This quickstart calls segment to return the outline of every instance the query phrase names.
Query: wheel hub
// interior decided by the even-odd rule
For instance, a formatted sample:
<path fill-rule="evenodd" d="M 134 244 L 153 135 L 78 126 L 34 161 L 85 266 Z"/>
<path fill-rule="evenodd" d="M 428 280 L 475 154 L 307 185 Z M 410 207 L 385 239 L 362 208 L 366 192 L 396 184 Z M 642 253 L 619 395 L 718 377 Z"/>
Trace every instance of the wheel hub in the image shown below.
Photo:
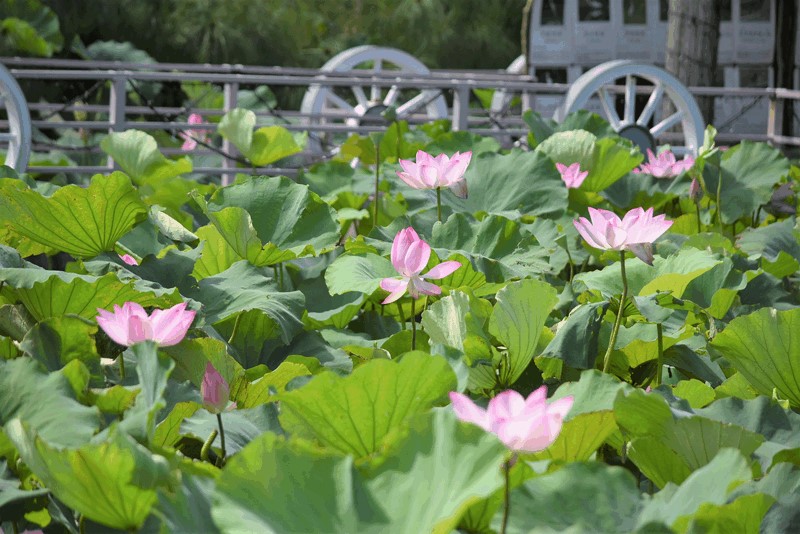
<path fill-rule="evenodd" d="M 378 103 L 370 103 L 365 106 L 360 105 L 355 107 L 356 112 L 359 113 L 360 117 L 354 121 L 356 125 L 365 126 L 388 126 L 389 123 L 382 114 L 388 109 L 388 106 Z"/>
<path fill-rule="evenodd" d="M 640 150 L 644 155 L 648 149 L 655 152 L 657 146 L 654 138 L 648 128 L 635 124 L 631 124 L 620 129 L 618 133 L 619 136 L 629 140 L 639 147 Z"/>

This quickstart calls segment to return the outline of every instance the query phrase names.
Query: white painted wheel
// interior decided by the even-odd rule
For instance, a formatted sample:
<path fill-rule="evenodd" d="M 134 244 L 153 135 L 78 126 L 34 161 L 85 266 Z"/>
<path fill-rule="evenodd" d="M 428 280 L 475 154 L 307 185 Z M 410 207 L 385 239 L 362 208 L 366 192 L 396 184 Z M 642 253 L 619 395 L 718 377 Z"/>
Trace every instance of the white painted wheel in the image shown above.
<path fill-rule="evenodd" d="M 438 90 L 401 89 L 397 86 L 383 87 L 372 85 L 366 79 L 363 84 L 359 83 L 344 87 L 311 85 L 305 94 L 301 106 L 301 113 L 308 116 L 307 121 L 313 132 L 313 125 L 344 125 L 354 127 L 361 125 L 387 125 L 391 122 L 384 118 L 383 113 L 392 107 L 397 120 L 408 120 L 413 116 L 420 116 L 422 122 L 449 117 L 447 103 Z M 345 72 L 354 71 L 370 73 L 391 72 L 389 73 L 429 74 L 428 68 L 416 58 L 398 49 L 367 45 L 349 49 L 331 58 L 320 70 L 331 72 Z M 337 144 L 332 135 L 323 131 L 309 137 L 309 149 L 315 153 L 323 153 Z"/>
<path fill-rule="evenodd" d="M 587 71 L 574 82 L 565 96 L 564 102 L 553 117 L 560 123 L 570 113 L 587 107 L 597 100 L 606 119 L 620 136 L 630 139 L 644 151 L 648 148 L 654 149 L 659 145 L 669 143 L 677 155 L 695 154 L 702 144 L 705 126 L 699 107 L 687 88 L 672 75 L 657 67 L 628 60 L 617 60 L 604 63 Z M 637 113 L 636 104 L 637 79 L 645 80 L 653 89 L 641 111 Z M 622 96 L 622 113 L 618 112 L 617 100 L 607 87 L 618 85 L 617 80 L 624 80 L 624 92 Z M 673 112 L 667 117 L 660 117 L 665 99 L 673 104 Z M 672 129 L 677 129 L 677 139 L 666 140 L 665 135 Z"/>
<path fill-rule="evenodd" d="M 19 86 L 14 78 L 6 68 L 0 65 L 0 105 L 5 112 L 7 124 L 7 128 L 0 130 L 0 149 L 6 150 L 5 165 L 14 168 L 19 174 L 26 170 L 31 148 L 31 120 L 26 100 Z"/>

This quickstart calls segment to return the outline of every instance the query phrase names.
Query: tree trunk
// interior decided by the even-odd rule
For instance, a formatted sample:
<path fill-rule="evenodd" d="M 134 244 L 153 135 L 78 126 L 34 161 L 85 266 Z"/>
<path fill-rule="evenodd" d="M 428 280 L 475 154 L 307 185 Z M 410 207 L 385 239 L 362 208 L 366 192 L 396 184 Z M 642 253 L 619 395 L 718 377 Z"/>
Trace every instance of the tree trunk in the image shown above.
<path fill-rule="evenodd" d="M 666 70 L 674 75 L 686 86 L 714 86 L 717 65 L 717 55 L 719 40 L 719 28 L 722 0 L 669 0 L 669 11 L 666 56 Z M 713 97 L 698 98 L 698 103 L 706 123 L 713 123 Z"/>
<path fill-rule="evenodd" d="M 796 0 L 782 0 L 777 2 L 775 46 L 775 57 L 773 66 L 775 70 L 775 86 L 782 88 L 793 88 L 794 78 L 793 74 L 795 53 L 795 34 L 797 26 L 797 5 Z M 794 114 L 793 101 L 788 99 L 784 101 L 783 120 L 783 135 L 793 135 Z"/>

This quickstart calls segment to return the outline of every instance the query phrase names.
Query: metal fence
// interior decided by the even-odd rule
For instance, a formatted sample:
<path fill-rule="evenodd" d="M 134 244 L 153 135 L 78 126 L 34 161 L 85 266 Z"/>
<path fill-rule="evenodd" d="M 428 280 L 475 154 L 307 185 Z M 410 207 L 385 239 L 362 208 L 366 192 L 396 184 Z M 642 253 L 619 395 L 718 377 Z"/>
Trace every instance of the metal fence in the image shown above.
<path fill-rule="evenodd" d="M 50 83 L 87 82 L 94 84 L 80 94 L 57 102 L 28 102 L 34 130 L 55 132 L 71 129 L 93 132 L 116 132 L 134 128 L 146 131 L 164 130 L 175 136 L 188 130 L 215 129 L 216 124 L 190 125 L 186 119 L 192 111 L 207 117 L 221 116 L 237 106 L 237 92 L 244 87 L 267 86 L 271 88 L 350 87 L 362 86 L 422 91 L 448 99 L 452 129 L 507 138 L 524 136 L 528 131 L 519 114 L 497 114 L 486 108 L 475 95 L 476 90 L 502 90 L 521 95 L 522 108 L 530 108 L 541 95 L 562 95 L 570 88 L 568 84 L 538 83 L 528 76 L 489 71 L 433 71 L 427 75 L 371 71 L 325 72 L 314 69 L 230 65 L 166 64 L 134 64 L 114 62 L 15 58 L 0 58 L 24 89 L 27 83 L 46 84 Z M 732 144 L 742 140 L 765 141 L 780 147 L 799 147 L 800 138 L 782 135 L 783 109 L 787 102 L 800 100 L 800 91 L 770 88 L 690 87 L 692 95 L 741 99 L 744 103 L 764 99 L 770 101 L 766 132 L 752 134 L 720 133 L 717 139 L 719 144 Z M 289 109 L 271 108 L 257 113 L 258 123 L 279 123 L 291 131 L 308 131 L 310 136 L 381 131 L 388 126 L 341 113 L 322 116 Z M 148 83 L 204 82 L 222 88 L 223 108 L 154 106 L 142 93 L 140 84 Z M 203 143 L 190 153 L 222 155 L 221 167 L 201 166 L 194 168 L 195 173 L 232 175 L 240 161 L 233 146 L 226 140 L 220 148 Z M 97 162 L 104 159 L 98 146 L 51 144 L 44 135 L 34 136 L 33 152 L 45 152 L 55 149 L 63 152 L 97 156 Z M 106 172 L 114 163 L 109 160 L 105 164 L 85 165 L 29 165 L 28 172 L 45 174 Z M 330 157 L 336 147 L 329 146 L 324 154 L 306 154 L 295 167 L 272 167 L 254 170 L 266 174 L 294 174 L 299 167 Z M 411 113 L 403 118 L 411 123 L 427 122 L 425 113 Z M 162 148 L 166 155 L 188 153 L 176 148 Z M 89 103 L 89 91 L 104 101 Z M 650 89 L 638 86 L 637 92 L 647 93 Z M 137 95 L 138 102 L 128 101 L 131 94 Z"/>

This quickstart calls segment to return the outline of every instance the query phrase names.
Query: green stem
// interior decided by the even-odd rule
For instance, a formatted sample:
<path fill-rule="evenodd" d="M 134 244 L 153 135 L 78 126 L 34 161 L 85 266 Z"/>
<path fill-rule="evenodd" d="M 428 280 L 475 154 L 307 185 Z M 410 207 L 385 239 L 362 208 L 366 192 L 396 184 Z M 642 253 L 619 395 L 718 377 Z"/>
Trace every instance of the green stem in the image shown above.
<path fill-rule="evenodd" d="M 376 227 L 378 225 L 379 203 L 379 187 L 380 165 L 380 147 L 379 143 L 375 143 L 376 155 L 375 178 L 374 214 L 373 215 L 373 227 Z"/>
<path fill-rule="evenodd" d="M 220 439 L 221 439 L 221 456 L 218 462 L 218 468 L 223 466 L 225 461 L 226 455 L 225 436 L 224 431 L 221 414 L 217 413 L 216 415 L 218 423 Z"/>
<path fill-rule="evenodd" d="M 571 287 L 572 285 L 574 274 L 574 266 L 569 249 L 568 244 L 566 241 L 565 245 L 565 249 L 568 257 L 569 265 L 569 281 Z"/>
<path fill-rule="evenodd" d="M 701 212 L 699 202 L 695 202 L 696 211 L 697 219 L 697 230 L 698 234 L 702 233 L 702 229 L 700 217 L 701 217 Z"/>
<path fill-rule="evenodd" d="M 241 317 L 242 316 L 244 312 L 240 312 L 236 317 L 232 331 L 230 336 L 228 340 L 228 345 L 232 345 L 232 343 L 238 330 L 239 325 Z"/>
<path fill-rule="evenodd" d="M 78 523 L 79 530 L 79 534 L 85 534 L 85 515 L 81 513 Z"/>
<path fill-rule="evenodd" d="M 657 365 L 656 372 L 654 380 L 654 386 L 657 387 L 661 384 L 661 379 L 663 364 L 663 328 L 661 323 L 657 323 L 657 344 L 658 350 Z"/>
<path fill-rule="evenodd" d="M 437 217 L 439 222 L 443 221 L 442 220 L 441 198 L 441 188 L 437 186 L 436 190 L 437 198 Z"/>
<path fill-rule="evenodd" d="M 500 534 L 505 534 L 506 532 L 510 508 L 510 472 L 512 459 L 510 458 L 504 462 L 504 478 L 505 482 L 504 487 L 504 507 L 503 516 Z"/>
<path fill-rule="evenodd" d="M 218 434 L 217 430 L 213 430 L 212 432 L 204 443 L 201 449 L 200 457 L 202 461 L 208 461 L 208 458 L 211 447 Z"/>
<path fill-rule="evenodd" d="M 718 174 L 718 179 L 716 195 L 716 199 L 717 207 L 716 216 L 719 233 L 723 235 L 723 230 L 721 218 L 721 188 L 722 182 L 721 167 Z"/>
<path fill-rule="evenodd" d="M 412 332 L 411 349 L 415 351 L 416 345 L 416 319 L 415 304 L 416 300 L 412 297 L 411 304 L 411 322 Z"/>
<path fill-rule="evenodd" d="M 604 357 L 603 370 L 604 374 L 608 372 L 610 366 L 611 354 L 613 350 L 621 323 L 628 291 L 628 286 L 625 268 L 625 250 L 620 251 L 620 261 L 621 275 L 623 283 L 623 290 L 620 300 L 618 312 L 614 323 L 608 347 Z"/>
<path fill-rule="evenodd" d="M 405 315 L 404 317 L 403 308 L 401 302 L 397 301 L 396 304 L 400 318 L 401 331 L 406 329 Z"/>
<path fill-rule="evenodd" d="M 124 381 L 125 375 L 124 354 L 120 354 L 119 357 L 119 362 L 120 382 Z"/>
<path fill-rule="evenodd" d="M 19 534 L 19 530 L 16 521 L 12 521 L 12 530 L 13 534 Z"/>

